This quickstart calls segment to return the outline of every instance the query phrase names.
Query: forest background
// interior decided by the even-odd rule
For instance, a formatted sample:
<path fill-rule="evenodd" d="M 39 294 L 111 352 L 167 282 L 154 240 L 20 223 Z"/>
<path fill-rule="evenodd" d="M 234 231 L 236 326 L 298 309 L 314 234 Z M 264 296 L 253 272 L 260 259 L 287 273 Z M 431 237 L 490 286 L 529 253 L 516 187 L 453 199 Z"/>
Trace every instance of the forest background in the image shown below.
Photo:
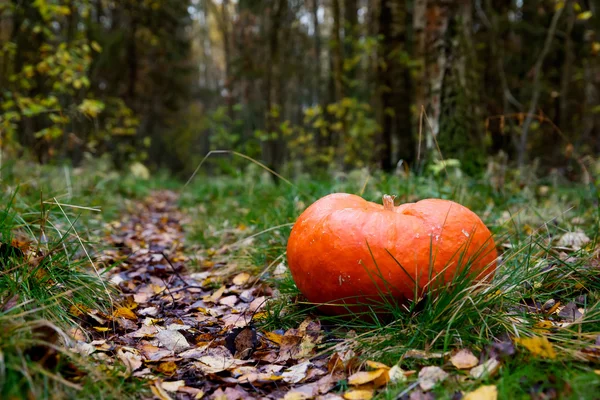
<path fill-rule="evenodd" d="M 387 170 L 421 170 L 444 157 L 471 175 L 480 175 L 489 169 L 533 165 L 529 170 L 573 180 L 585 176 L 600 148 L 600 4 L 598 0 L 208 0 L 0 0 L 0 130 L 3 159 L 30 158 L 43 163 L 71 162 L 75 167 L 87 158 L 105 156 L 121 169 L 140 162 L 151 169 L 166 168 L 186 178 L 211 149 L 235 150 L 289 176 L 367 167 Z M 247 161 L 236 159 L 221 163 L 222 171 L 235 174 L 247 166 Z"/>

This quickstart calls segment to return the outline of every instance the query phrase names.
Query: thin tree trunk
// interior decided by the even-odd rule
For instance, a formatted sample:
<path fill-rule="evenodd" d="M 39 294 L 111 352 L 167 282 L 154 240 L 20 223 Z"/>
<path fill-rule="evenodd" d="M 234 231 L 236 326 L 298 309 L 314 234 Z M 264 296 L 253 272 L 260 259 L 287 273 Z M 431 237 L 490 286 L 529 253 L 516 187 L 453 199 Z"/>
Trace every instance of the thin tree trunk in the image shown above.
<path fill-rule="evenodd" d="M 332 0 L 332 11 L 333 15 L 332 36 L 333 66 L 333 74 L 334 80 L 336 101 L 340 101 L 344 96 L 343 71 L 343 52 L 341 38 L 341 21 L 340 23 L 341 15 L 339 0 Z"/>
<path fill-rule="evenodd" d="M 560 90 L 559 115 L 556 123 L 561 129 L 565 133 L 570 130 L 570 123 L 568 114 L 569 108 L 569 90 L 572 77 L 572 70 L 574 59 L 572 33 L 576 17 L 573 7 L 573 3 L 572 0 L 566 0 L 565 7 L 567 15 L 567 28 L 565 32 L 565 44 L 564 49 L 565 53 L 565 57 L 562 70 Z"/>
<path fill-rule="evenodd" d="M 221 6 L 222 21 L 221 22 L 221 32 L 223 40 L 223 47 L 225 62 L 225 77 L 226 101 L 229 118 L 233 121 L 234 117 L 234 112 L 233 105 L 234 107 L 233 88 L 233 80 L 231 64 L 231 39 L 228 26 L 229 22 L 229 0 L 223 0 Z"/>
<path fill-rule="evenodd" d="M 274 106 L 279 104 L 274 103 L 273 92 L 273 86 L 274 76 L 276 69 L 274 65 L 278 63 L 279 41 L 279 34 L 281 23 L 283 9 L 287 0 L 279 0 L 270 20 L 270 26 L 268 48 L 268 57 L 266 67 L 265 92 L 266 105 L 265 116 L 265 125 L 267 134 L 269 137 L 265 144 L 265 154 L 263 156 L 271 169 L 278 170 L 277 159 L 277 149 L 279 141 L 271 137 L 276 131 L 276 118 L 274 114 Z"/>
<path fill-rule="evenodd" d="M 311 8 L 314 32 L 314 64 L 315 72 L 313 75 L 313 98 L 312 100 L 313 104 L 319 104 L 322 98 L 322 74 L 323 74 L 321 62 L 321 52 L 322 54 L 321 44 L 320 25 L 318 15 L 319 4 L 318 0 L 312 0 L 311 3 L 312 7 Z"/>
<path fill-rule="evenodd" d="M 563 8 L 559 8 L 555 13 L 553 17 L 549 28 L 547 34 L 543 48 L 534 66 L 533 77 L 533 92 L 529 108 L 524 122 L 522 128 L 518 150 L 518 164 L 519 168 L 522 168 L 527 160 L 527 143 L 529 130 L 538 106 L 538 103 L 541 92 L 541 69 L 551 46 Z"/>
<path fill-rule="evenodd" d="M 344 0 L 344 53 L 343 57 L 347 60 L 351 60 L 355 57 L 353 45 L 358 43 L 358 0 Z M 357 74 L 357 67 L 355 66 L 345 71 L 346 79 L 353 84 Z M 347 85 L 347 91 L 349 96 L 357 95 L 353 85 Z"/>

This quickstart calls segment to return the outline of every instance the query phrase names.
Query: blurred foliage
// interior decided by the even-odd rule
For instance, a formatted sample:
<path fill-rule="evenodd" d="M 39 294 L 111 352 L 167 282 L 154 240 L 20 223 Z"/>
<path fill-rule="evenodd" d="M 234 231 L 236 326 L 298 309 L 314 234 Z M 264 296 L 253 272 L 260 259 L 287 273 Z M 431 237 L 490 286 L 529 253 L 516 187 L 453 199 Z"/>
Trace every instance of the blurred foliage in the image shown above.
<path fill-rule="evenodd" d="M 210 149 L 236 150 L 281 171 L 293 173 L 371 168 L 420 170 L 445 158 L 459 160 L 463 173 L 481 176 L 493 155 L 503 153 L 512 164 L 524 154 L 528 164 L 539 160 L 539 170 L 548 173 L 554 170 L 571 180 L 583 177 L 582 159 L 600 152 L 600 53 L 599 20 L 594 3 L 579 0 L 547 1 L 456 2 L 384 0 L 370 2 L 314 0 L 235 1 L 195 0 L 17 0 L 0 2 L 0 131 L 3 153 L 9 158 L 30 156 L 44 163 L 67 160 L 78 166 L 86 155 L 108 154 L 119 169 L 139 161 L 151 168 L 167 167 L 182 176 L 189 175 Z M 236 161 L 227 160 L 220 166 L 237 175 L 244 167 Z"/>

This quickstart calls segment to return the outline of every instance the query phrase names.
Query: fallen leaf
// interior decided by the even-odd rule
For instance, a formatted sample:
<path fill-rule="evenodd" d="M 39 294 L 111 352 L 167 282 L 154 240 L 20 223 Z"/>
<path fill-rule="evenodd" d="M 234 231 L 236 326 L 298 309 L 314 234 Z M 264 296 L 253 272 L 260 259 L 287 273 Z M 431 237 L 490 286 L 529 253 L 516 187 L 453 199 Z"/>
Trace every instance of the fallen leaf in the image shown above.
<path fill-rule="evenodd" d="M 308 368 L 311 363 L 308 361 L 300 363 L 286 369 L 281 375 L 284 381 L 290 383 L 297 383 L 304 379 Z"/>
<path fill-rule="evenodd" d="M 479 379 L 483 377 L 490 376 L 494 375 L 500 366 L 500 362 L 495 358 L 491 358 L 479 366 L 475 367 L 470 370 L 470 374 L 474 379 Z"/>
<path fill-rule="evenodd" d="M 373 369 L 378 369 L 385 368 L 389 369 L 390 367 L 385 364 L 375 361 L 367 360 L 366 363 L 367 366 Z"/>
<path fill-rule="evenodd" d="M 136 315 L 131 309 L 124 307 L 120 307 L 114 311 L 113 315 L 115 318 L 122 317 L 131 320 L 137 320 L 137 316 Z"/>
<path fill-rule="evenodd" d="M 355 390 L 351 390 L 344 393 L 343 397 L 347 400 L 370 400 L 373 396 L 373 390 L 357 389 Z"/>
<path fill-rule="evenodd" d="M 154 386 L 153 384 L 150 388 L 152 392 L 158 399 L 163 400 L 172 400 L 172 399 L 169 395 L 166 390 L 165 390 L 161 387 L 161 383 L 157 381 Z"/>
<path fill-rule="evenodd" d="M 128 377 L 133 371 L 134 371 L 141 367 L 143 362 L 142 361 L 142 357 L 136 349 L 128 347 L 123 347 L 118 349 L 116 353 L 118 358 L 121 360 L 126 367 Z"/>
<path fill-rule="evenodd" d="M 565 247 L 570 247 L 575 250 L 579 250 L 588 243 L 590 242 L 590 238 L 584 233 L 580 231 L 574 232 L 568 232 L 562 235 L 558 242 L 558 246 Z"/>
<path fill-rule="evenodd" d="M 237 359 L 231 357 L 227 357 L 211 355 L 207 355 L 199 358 L 195 365 L 201 370 L 205 373 L 216 373 L 228 370 L 237 366 L 242 365 L 246 363 L 246 361 Z"/>
<path fill-rule="evenodd" d="M 515 338 L 515 343 L 519 344 L 528 349 L 530 353 L 534 355 L 546 358 L 552 359 L 556 359 L 556 354 L 554 350 L 552 345 L 545 336 L 536 336 L 538 337 L 522 338 Z"/>
<path fill-rule="evenodd" d="M 175 352 L 179 352 L 188 349 L 190 346 L 184 336 L 179 332 L 175 330 L 162 330 L 156 334 L 156 337 L 160 343 L 168 349 Z"/>
<path fill-rule="evenodd" d="M 348 384 L 354 386 L 362 385 L 374 381 L 378 378 L 384 373 L 387 372 L 384 368 L 378 370 L 372 371 L 360 371 L 353 374 L 348 378 Z"/>
<path fill-rule="evenodd" d="M 206 296 L 203 300 L 206 302 L 217 303 L 224 293 L 226 289 L 227 288 L 223 285 L 213 293 L 210 295 Z"/>
<path fill-rule="evenodd" d="M 564 320 L 568 322 L 573 322 L 578 319 L 582 317 L 583 314 L 579 311 L 577 305 L 573 302 L 566 304 L 560 311 L 559 310 L 558 316 L 562 318 Z"/>
<path fill-rule="evenodd" d="M 406 382 L 407 378 L 404 371 L 397 365 L 394 365 L 388 372 L 390 382 L 393 383 Z"/>
<path fill-rule="evenodd" d="M 243 285 L 246 283 L 247 283 L 251 276 L 247 273 L 246 272 L 242 272 L 235 276 L 232 281 L 234 285 L 242 286 Z"/>
<path fill-rule="evenodd" d="M 421 369 L 418 375 L 419 380 L 419 384 L 422 390 L 426 391 L 430 390 L 434 387 L 439 383 L 445 380 L 449 375 L 439 367 L 435 366 L 428 366 Z"/>
<path fill-rule="evenodd" d="M 170 376 L 174 375 L 176 373 L 177 369 L 177 365 L 175 362 L 171 361 L 166 361 L 168 362 L 163 362 L 158 365 L 157 370 L 159 372 L 160 372 L 165 375 Z"/>
<path fill-rule="evenodd" d="M 497 389 L 495 385 L 484 385 L 469 393 L 465 394 L 462 400 L 496 400 L 498 396 Z"/>
<path fill-rule="evenodd" d="M 312 396 L 302 392 L 298 391 L 289 391 L 283 398 L 283 400 L 303 400 L 311 398 Z"/>
<path fill-rule="evenodd" d="M 179 390 L 180 388 L 185 386 L 185 381 L 183 380 L 179 380 L 177 381 L 161 382 L 161 387 L 166 391 L 171 392 L 175 392 Z"/>
<path fill-rule="evenodd" d="M 479 361 L 477 357 L 475 357 L 471 351 L 467 349 L 462 349 L 452 356 L 450 360 L 453 365 L 458 369 L 469 369 L 474 367 L 478 365 Z"/>

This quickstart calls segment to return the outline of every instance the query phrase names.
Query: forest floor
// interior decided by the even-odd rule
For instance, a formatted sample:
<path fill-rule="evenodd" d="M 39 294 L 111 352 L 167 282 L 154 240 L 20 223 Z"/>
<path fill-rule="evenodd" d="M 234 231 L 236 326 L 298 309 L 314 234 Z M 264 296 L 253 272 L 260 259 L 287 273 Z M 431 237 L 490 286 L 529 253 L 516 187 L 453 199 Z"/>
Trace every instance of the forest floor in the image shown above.
<path fill-rule="evenodd" d="M 591 185 L 553 185 L 540 181 L 530 187 L 508 186 L 499 192 L 486 181 L 445 180 L 434 177 L 374 177 L 364 173 L 327 181 L 299 181 L 291 187 L 277 186 L 259 176 L 200 181 L 187 188 L 173 182 L 125 180 L 115 177 L 86 181 L 79 197 L 73 193 L 71 208 L 51 196 L 34 211 L 23 206 L 40 187 L 25 188 L 23 198 L 11 197 L 16 216 L 9 225 L 6 210 L 2 227 L 4 269 L 0 277 L 1 392 L 3 398 L 83 398 L 234 399 L 256 398 L 401 399 L 595 398 L 600 384 L 600 283 L 599 279 L 597 193 Z M 454 282 L 444 294 L 404 309 L 391 309 L 394 319 L 383 322 L 350 316 L 344 319 L 323 316 L 299 294 L 286 267 L 285 246 L 292 222 L 310 202 L 332 191 L 355 192 L 375 201 L 383 193 L 396 193 L 402 203 L 426 197 L 452 198 L 474 209 L 493 230 L 502 259 L 495 278 L 487 291 L 473 290 L 468 282 Z M 111 207 L 99 219 L 88 216 L 101 204 Z M 60 232 L 58 245 L 52 245 L 49 226 Z M 6 268 L 16 258 L 21 262 L 16 267 Z M 112 196 L 100 196 L 100 190 L 110 191 Z M 96 272 L 84 275 L 92 264 Z"/>

